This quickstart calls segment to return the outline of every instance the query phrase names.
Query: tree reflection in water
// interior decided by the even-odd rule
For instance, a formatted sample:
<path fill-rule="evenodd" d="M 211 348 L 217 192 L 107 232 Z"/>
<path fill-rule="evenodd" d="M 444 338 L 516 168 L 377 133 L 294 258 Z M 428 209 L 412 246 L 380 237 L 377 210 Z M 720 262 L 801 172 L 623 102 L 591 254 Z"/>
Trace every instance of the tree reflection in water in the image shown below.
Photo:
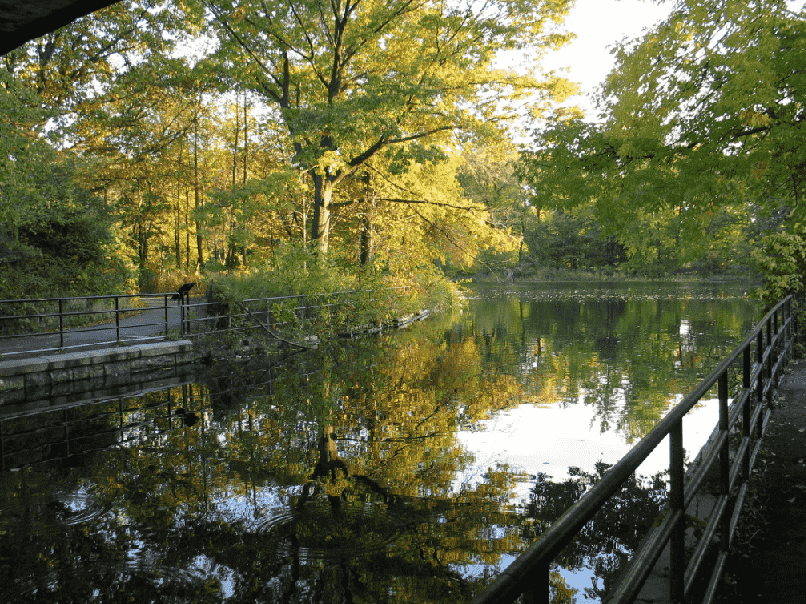
<path fill-rule="evenodd" d="M 395 335 L 324 345 L 288 363 L 210 367 L 198 382 L 68 410 L 74 422 L 65 427 L 54 413 L 1 422 L 4 460 L 27 457 L 11 449 L 26 438 L 41 452 L 74 451 L 77 443 L 102 442 L 94 454 L 82 448 L 79 462 L 67 468 L 56 462 L 0 475 L 0 602 L 199 602 L 380 603 L 467 602 L 532 542 L 603 473 L 605 466 L 574 471 L 568 480 L 555 484 L 536 470 L 545 468 L 543 457 L 528 469 L 510 460 L 512 434 L 498 438 L 495 458 L 464 446 L 460 433 L 482 430 L 513 408 L 590 409 L 592 431 L 618 433 L 624 442 L 640 438 L 698 378 L 702 368 L 741 338 L 753 309 L 742 299 L 712 305 L 711 300 L 615 300 L 529 299 L 531 290 L 505 300 L 477 301 L 473 313 L 435 318 Z M 657 514 L 665 495 L 662 478 L 632 479 L 560 558 L 549 579 L 557 602 L 588 595 L 596 600 L 611 587 L 621 565 Z M 565 570 L 595 573 L 595 583 L 582 593 Z M 570 447 L 559 467 L 584 465 L 578 450 Z M 536 428 L 530 427 L 529 451 L 537 450 Z M 68 448 L 60 441 L 66 432 L 72 437 Z"/>
<path fill-rule="evenodd" d="M 613 587 L 620 572 L 660 514 L 667 497 L 666 473 L 658 473 L 653 477 L 631 476 L 594 517 L 585 525 L 576 538 L 559 555 L 555 563 L 571 571 L 590 567 L 594 574 L 592 586 L 584 589 L 585 595 L 596 601 L 606 601 L 605 597 Z M 535 539 L 543 533 L 572 505 L 597 483 L 611 466 L 603 463 L 597 463 L 595 473 L 588 473 L 574 467 L 569 468 L 569 478 L 562 482 L 552 483 L 546 475 L 539 474 L 531 491 L 526 515 L 535 522 L 527 531 L 527 538 Z M 570 602 L 568 592 L 554 586 L 553 602 Z"/>

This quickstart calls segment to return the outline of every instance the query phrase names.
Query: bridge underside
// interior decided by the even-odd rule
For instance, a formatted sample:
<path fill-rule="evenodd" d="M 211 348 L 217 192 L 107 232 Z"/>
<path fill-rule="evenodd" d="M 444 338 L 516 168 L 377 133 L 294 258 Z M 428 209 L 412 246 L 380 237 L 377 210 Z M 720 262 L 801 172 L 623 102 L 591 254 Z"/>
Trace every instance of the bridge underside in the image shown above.
<path fill-rule="evenodd" d="M 38 0 L 34 1 L 8 0 L 0 0 L 0 55 L 5 54 L 30 40 L 55 30 L 83 16 L 117 2 L 119 0 Z"/>

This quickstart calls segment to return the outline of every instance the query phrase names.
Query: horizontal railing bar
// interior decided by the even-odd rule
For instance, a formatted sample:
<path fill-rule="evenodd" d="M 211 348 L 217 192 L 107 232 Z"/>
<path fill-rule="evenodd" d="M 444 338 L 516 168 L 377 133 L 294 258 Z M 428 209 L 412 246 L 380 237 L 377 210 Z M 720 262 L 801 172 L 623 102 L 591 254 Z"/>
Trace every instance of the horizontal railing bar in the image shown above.
<path fill-rule="evenodd" d="M 103 326 L 78 327 L 65 330 L 64 334 L 77 334 L 111 330 L 115 329 L 115 325 L 107 324 Z M 24 338 L 42 337 L 55 336 L 59 334 L 58 330 L 54 331 L 40 332 L 31 332 L 20 334 L 13 334 L 5 336 L 0 336 L 0 339 Z M 164 326 L 164 321 L 153 323 L 148 323 L 120 326 L 120 331 L 141 327 L 160 326 Z M 67 346 L 62 347 L 67 349 Z"/>
<path fill-rule="evenodd" d="M 711 544 L 711 540 L 717 529 L 728 502 L 728 495 L 720 495 L 717 500 L 712 509 L 707 523 L 702 536 L 692 555 L 685 572 L 684 593 L 687 598 L 706 553 Z"/>
<path fill-rule="evenodd" d="M 749 447 L 750 441 L 749 437 L 743 437 L 742 441 L 737 449 L 734 460 L 733 459 L 729 476 L 729 486 L 732 490 L 743 465 L 742 461 Z"/>
<path fill-rule="evenodd" d="M 755 428 L 758 424 L 759 416 L 764 410 L 764 404 L 759 404 L 761 405 L 756 405 L 751 415 L 750 425 Z"/>
<path fill-rule="evenodd" d="M 19 315 L 0 316 L 0 320 L 11 320 L 39 319 L 63 316 L 61 317 L 84 316 L 98 314 L 130 313 L 146 311 L 162 307 L 127 307 L 116 310 L 114 309 L 75 311 L 65 311 L 61 313 L 46 313 Z"/>
<path fill-rule="evenodd" d="M 735 398 L 731 404 L 729 415 L 729 425 L 732 426 L 737 423 L 738 417 L 742 412 L 743 405 L 744 405 L 747 398 L 751 396 L 753 390 L 752 386 L 749 388 L 742 388 L 740 394 Z M 753 384 L 751 379 L 751 384 Z"/>
<path fill-rule="evenodd" d="M 58 297 L 52 298 L 36 298 L 14 299 L 4 299 L 0 300 L 0 304 L 15 304 L 28 303 L 51 302 L 78 300 L 98 300 L 107 299 L 111 300 L 116 298 L 120 299 L 143 298 L 153 298 L 162 297 L 166 295 L 172 295 L 176 292 L 165 292 L 161 293 L 122 294 L 91 295 L 87 296 Z"/>
<path fill-rule="evenodd" d="M 755 363 L 751 371 L 750 378 L 750 383 L 754 385 L 754 388 L 759 376 L 763 370 L 763 365 L 759 363 Z"/>
<path fill-rule="evenodd" d="M 759 440 L 756 441 L 752 450 L 750 457 L 750 464 L 751 468 L 754 465 L 755 459 L 761 447 L 761 442 L 760 437 L 759 435 Z"/>
<path fill-rule="evenodd" d="M 729 531 L 730 542 L 727 549 L 729 549 L 732 544 L 735 531 L 742 508 L 744 499 L 749 488 L 748 483 L 743 483 L 741 486 L 737 495 L 733 513 L 731 517 Z"/>
<path fill-rule="evenodd" d="M 772 374 L 773 377 L 778 376 L 781 371 L 782 367 L 781 364 L 783 359 L 780 356 L 779 358 L 775 364 L 773 365 Z M 772 380 L 775 381 L 777 380 Z"/>
<path fill-rule="evenodd" d="M 90 347 L 98 347 L 117 344 L 118 340 L 91 342 L 64 346 L 36 349 L 30 349 L 18 351 L 12 351 L 2 352 L 3 356 L 21 355 L 60 351 Z M 138 339 L 145 340 L 162 340 L 164 336 L 158 335 L 152 336 L 138 336 Z M 54 335 L 52 334 L 28 334 L 31 335 Z"/>
<path fill-rule="evenodd" d="M 721 551 L 718 556 L 708 584 L 708 587 L 702 601 L 702 604 L 709 604 L 712 602 L 719 584 L 719 580 L 722 574 L 727 559 L 728 553 L 727 551 Z"/>

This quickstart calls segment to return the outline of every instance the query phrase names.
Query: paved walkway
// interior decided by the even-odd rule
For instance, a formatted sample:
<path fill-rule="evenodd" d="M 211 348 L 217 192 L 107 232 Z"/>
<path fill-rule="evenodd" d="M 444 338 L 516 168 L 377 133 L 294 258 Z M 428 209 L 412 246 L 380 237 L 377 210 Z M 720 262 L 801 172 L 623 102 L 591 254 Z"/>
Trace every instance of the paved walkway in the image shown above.
<path fill-rule="evenodd" d="M 114 320 L 100 324 L 64 331 L 64 348 L 60 350 L 60 337 L 58 332 L 33 334 L 22 337 L 0 339 L 0 356 L 7 359 L 22 358 L 25 352 L 35 350 L 55 353 L 73 350 L 82 350 L 103 345 L 111 346 L 116 344 L 117 334 L 115 322 Z M 149 306 L 133 315 L 122 316 L 120 322 L 120 342 L 134 344 L 155 341 L 161 336 L 165 336 L 165 308 L 163 299 L 146 299 Z M 168 330 L 179 330 L 180 317 L 177 302 L 169 300 L 168 313 Z"/>
<path fill-rule="evenodd" d="M 762 449 L 756 461 L 757 470 L 750 484 L 752 495 L 746 503 L 735 539 L 735 544 L 717 598 L 719 603 L 806 603 L 806 359 L 790 364 L 790 372 L 782 383 L 778 400 L 779 407 L 775 410 L 762 443 Z"/>

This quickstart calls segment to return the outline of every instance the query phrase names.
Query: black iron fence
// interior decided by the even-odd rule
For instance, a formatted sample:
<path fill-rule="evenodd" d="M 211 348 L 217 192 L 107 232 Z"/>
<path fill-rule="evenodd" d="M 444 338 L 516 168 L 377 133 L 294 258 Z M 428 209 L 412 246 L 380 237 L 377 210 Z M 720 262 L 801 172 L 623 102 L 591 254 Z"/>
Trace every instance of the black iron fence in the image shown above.
<path fill-rule="evenodd" d="M 710 602 L 722 572 L 747 490 L 749 478 L 771 410 L 771 404 L 785 366 L 793 352 L 794 330 L 790 298 L 786 298 L 772 309 L 736 349 L 623 458 L 604 475 L 602 480 L 561 516 L 539 540 L 505 569 L 497 579 L 475 600 L 475 604 L 510 603 L 522 596 L 524 602 L 550 602 L 549 576 L 551 563 L 659 444 L 669 437 L 669 495 L 667 509 L 635 553 L 608 601 L 613 604 L 633 602 L 664 551 L 669 552 L 668 601 L 679 602 L 689 601 L 701 576 L 705 575 L 704 587 L 698 587 L 702 602 Z M 683 417 L 715 387 L 720 408 L 718 427 L 696 463 L 686 473 L 684 465 Z M 716 499 L 702 534 L 695 544 L 685 544 L 686 510 L 706 488 L 706 476 L 717 476 Z"/>
<path fill-rule="evenodd" d="M 415 313 L 400 317 L 398 310 L 406 307 L 402 300 L 408 288 L 392 288 L 369 295 L 365 292 L 344 291 L 325 294 L 281 296 L 232 302 L 189 297 L 189 283 L 178 292 L 147 294 L 0 300 L 0 357 L 10 358 L 25 354 L 55 352 L 90 346 L 111 346 L 126 341 L 163 340 L 173 331 L 183 337 L 238 331 L 261 331 L 273 338 L 290 342 L 304 341 L 305 333 L 325 333 L 329 335 L 349 335 L 380 330 L 384 326 L 398 326 L 417 317 Z"/>
<path fill-rule="evenodd" d="M 377 331 L 384 326 L 398 326 L 415 318 L 415 313 L 398 316 L 394 309 L 406 308 L 401 300 L 408 288 L 388 288 L 368 296 L 368 292 L 348 291 L 318 294 L 279 296 L 241 300 L 237 302 L 207 299 L 187 303 L 181 307 L 181 332 L 183 336 L 239 331 L 255 331 L 267 333 L 271 337 L 282 340 L 303 338 L 305 334 L 324 333 L 331 335 L 347 335 Z"/>
<path fill-rule="evenodd" d="M 178 327 L 177 315 L 181 300 L 175 292 L 129 295 L 124 294 L 76 297 L 0 300 L 0 344 L 4 356 L 31 352 L 47 352 L 96 345 L 109 345 L 128 339 L 162 339 L 168 336 L 169 329 Z"/>

